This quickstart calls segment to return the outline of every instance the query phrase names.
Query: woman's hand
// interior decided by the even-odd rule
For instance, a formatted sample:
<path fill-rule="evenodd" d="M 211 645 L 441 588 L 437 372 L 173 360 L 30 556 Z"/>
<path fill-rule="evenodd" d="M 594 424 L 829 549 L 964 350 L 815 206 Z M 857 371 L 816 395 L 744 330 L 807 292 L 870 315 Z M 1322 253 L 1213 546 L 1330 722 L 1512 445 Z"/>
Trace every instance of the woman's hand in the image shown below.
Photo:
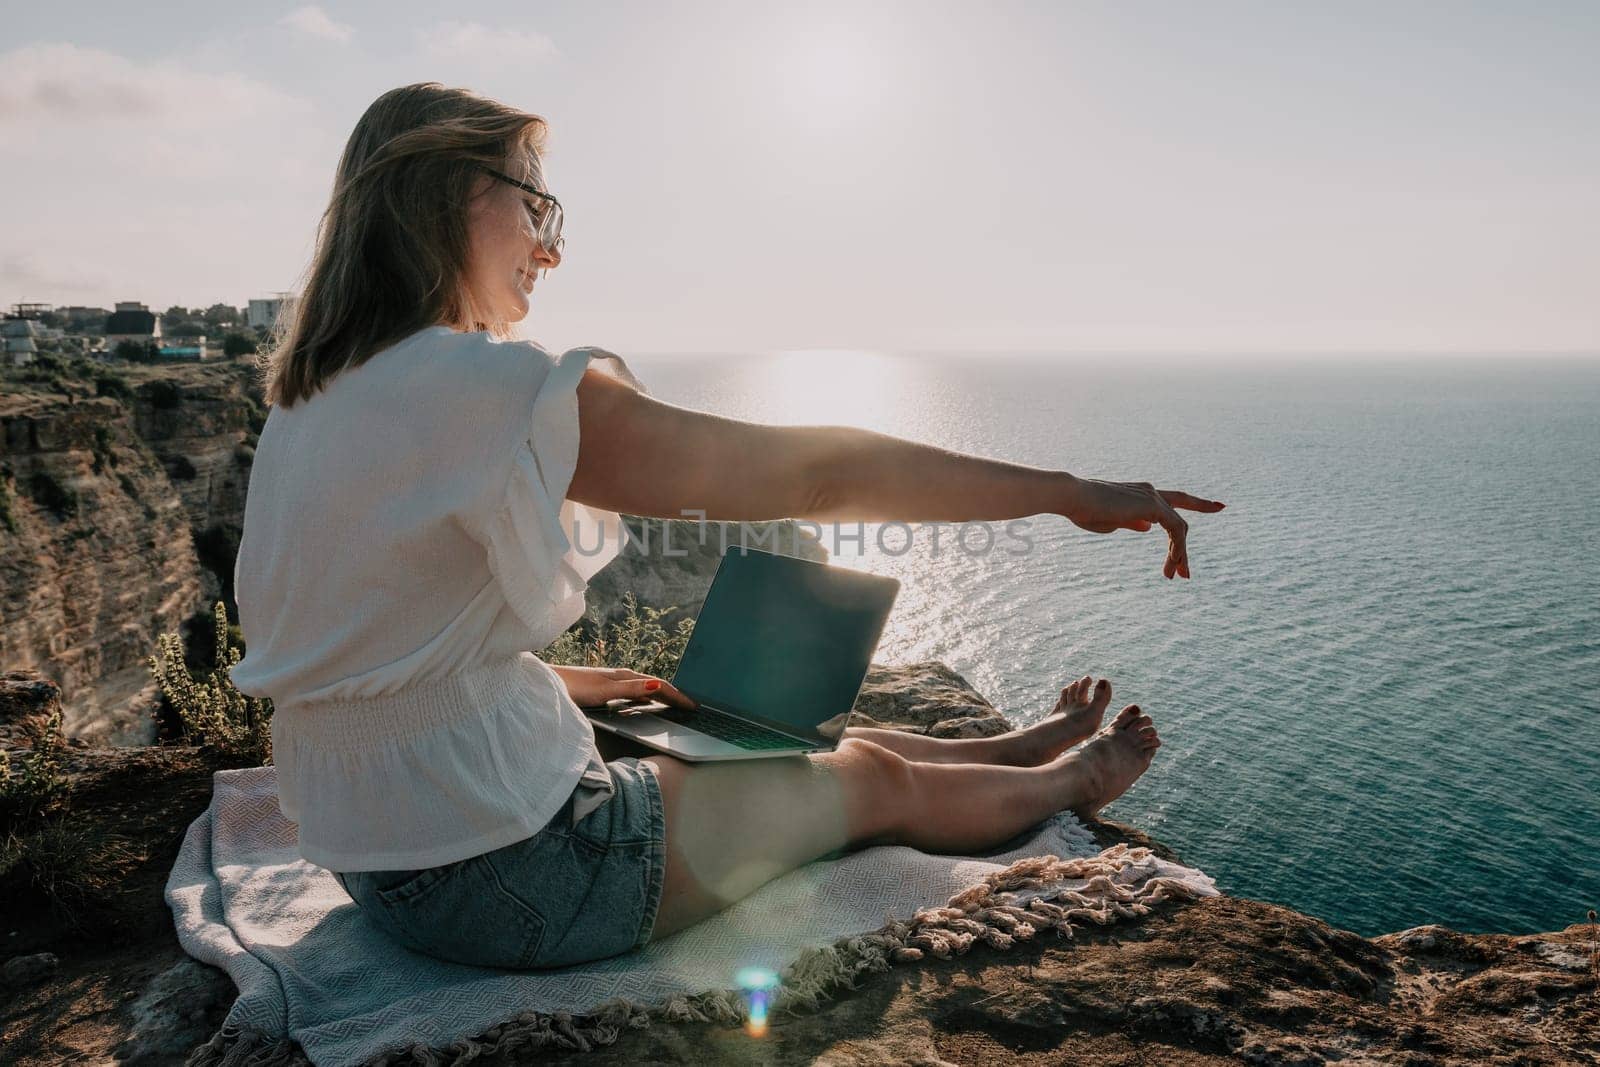
<path fill-rule="evenodd" d="M 1149 482 L 1117 482 L 1077 478 L 1063 514 L 1077 526 L 1095 533 L 1109 533 L 1120 528 L 1146 532 L 1158 523 L 1168 533 L 1168 551 L 1163 567 L 1164 576 L 1170 580 L 1174 575 L 1190 578 L 1186 544 L 1188 524 L 1177 512 L 1176 508 L 1213 513 L 1226 507 L 1222 502 L 1201 499 L 1180 491 L 1155 489 Z"/>
<path fill-rule="evenodd" d="M 691 710 L 697 706 L 693 700 L 664 680 L 624 668 L 597 668 L 551 664 L 551 668 L 564 682 L 573 701 L 580 708 L 601 706 L 614 699 L 624 698 L 645 701 L 658 701 Z"/>

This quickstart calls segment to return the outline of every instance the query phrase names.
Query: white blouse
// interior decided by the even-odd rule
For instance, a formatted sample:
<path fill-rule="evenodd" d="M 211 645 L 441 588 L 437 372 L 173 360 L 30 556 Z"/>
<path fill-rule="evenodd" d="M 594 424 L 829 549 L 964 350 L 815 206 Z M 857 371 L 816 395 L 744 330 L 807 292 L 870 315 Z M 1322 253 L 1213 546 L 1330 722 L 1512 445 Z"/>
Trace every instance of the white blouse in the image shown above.
<path fill-rule="evenodd" d="M 573 349 L 557 359 L 531 341 L 504 342 L 440 325 L 427 328 L 330 379 L 321 392 L 288 408 L 273 406 L 258 440 L 234 582 L 247 655 L 229 673 L 240 692 L 273 700 L 272 737 L 282 812 L 299 825 L 299 851 L 309 861 L 339 872 L 425 868 L 463 859 L 527 838 L 546 825 L 577 787 L 576 821 L 603 800 L 612 783 L 597 753 L 592 728 L 554 672 L 535 655 L 583 614 L 587 581 L 629 542 L 619 515 L 565 499 L 579 456 L 577 384 L 590 363 L 645 391 L 620 358 L 593 349 Z"/>

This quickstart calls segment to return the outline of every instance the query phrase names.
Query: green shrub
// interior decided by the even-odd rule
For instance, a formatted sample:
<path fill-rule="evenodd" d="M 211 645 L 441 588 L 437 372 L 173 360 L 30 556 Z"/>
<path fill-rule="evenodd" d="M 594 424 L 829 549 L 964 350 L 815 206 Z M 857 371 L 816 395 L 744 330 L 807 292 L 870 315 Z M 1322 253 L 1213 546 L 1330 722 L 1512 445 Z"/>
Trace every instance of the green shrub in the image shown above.
<path fill-rule="evenodd" d="M 158 379 L 145 383 L 140 391 L 156 410 L 169 410 L 181 406 L 183 394 L 181 386 L 174 382 L 162 379 Z"/>
<path fill-rule="evenodd" d="M 625 616 L 613 624 L 587 628 L 582 619 L 539 654 L 547 663 L 591 667 L 618 667 L 663 677 L 671 676 L 688 642 L 694 623 L 692 619 L 683 619 L 669 632 L 659 621 L 670 610 L 640 606 L 632 592 L 624 594 Z"/>
<path fill-rule="evenodd" d="M 213 610 L 215 667 L 202 678 L 196 678 L 185 662 L 183 641 L 177 633 L 162 634 L 158 639 L 158 654 L 148 658 L 152 673 L 177 714 L 184 741 L 210 749 L 227 766 L 257 766 L 271 763 L 270 723 L 273 709 L 270 700 L 246 696 L 234 686 L 227 672 L 243 658 L 240 650 L 231 646 L 226 610 L 223 601 L 216 601 Z"/>
<path fill-rule="evenodd" d="M 0 749 L 0 825 L 8 829 L 43 812 L 65 791 L 66 783 L 60 772 L 60 757 L 62 746 L 62 716 L 58 705 L 43 725 L 30 724 L 27 732 L 31 751 L 19 761 L 20 767 L 13 767 L 11 753 Z"/>
<path fill-rule="evenodd" d="M 94 381 L 97 396 L 114 398 L 123 401 L 132 401 L 135 394 L 125 378 L 115 375 L 98 375 Z"/>

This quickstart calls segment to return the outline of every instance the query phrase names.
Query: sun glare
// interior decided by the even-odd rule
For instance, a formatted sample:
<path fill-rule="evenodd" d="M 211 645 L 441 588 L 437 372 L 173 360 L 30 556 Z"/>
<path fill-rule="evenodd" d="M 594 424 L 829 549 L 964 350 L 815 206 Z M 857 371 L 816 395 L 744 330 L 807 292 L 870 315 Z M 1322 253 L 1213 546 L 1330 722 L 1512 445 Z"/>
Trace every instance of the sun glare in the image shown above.
<path fill-rule="evenodd" d="M 871 350 L 815 349 L 778 352 L 763 363 L 772 405 L 767 416 L 773 423 L 850 425 L 888 432 L 897 421 L 897 408 L 906 394 L 898 378 L 902 363 L 895 357 Z"/>

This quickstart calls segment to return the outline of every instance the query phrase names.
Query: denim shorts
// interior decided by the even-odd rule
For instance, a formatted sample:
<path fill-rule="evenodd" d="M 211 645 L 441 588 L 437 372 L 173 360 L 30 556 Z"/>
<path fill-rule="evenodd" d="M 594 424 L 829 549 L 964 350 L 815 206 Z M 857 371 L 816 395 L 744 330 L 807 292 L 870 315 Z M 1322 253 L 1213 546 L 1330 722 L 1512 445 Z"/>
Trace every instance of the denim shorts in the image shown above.
<path fill-rule="evenodd" d="M 518 969 L 548 968 L 596 960 L 642 947 L 651 937 L 663 889 L 665 866 L 665 817 L 655 768 L 631 756 L 608 761 L 616 792 L 574 825 L 572 816 L 577 789 L 545 827 L 531 837 L 478 856 L 428 869 L 334 873 L 337 879 L 368 918 L 400 944 L 429 956 L 468 965 Z"/>

